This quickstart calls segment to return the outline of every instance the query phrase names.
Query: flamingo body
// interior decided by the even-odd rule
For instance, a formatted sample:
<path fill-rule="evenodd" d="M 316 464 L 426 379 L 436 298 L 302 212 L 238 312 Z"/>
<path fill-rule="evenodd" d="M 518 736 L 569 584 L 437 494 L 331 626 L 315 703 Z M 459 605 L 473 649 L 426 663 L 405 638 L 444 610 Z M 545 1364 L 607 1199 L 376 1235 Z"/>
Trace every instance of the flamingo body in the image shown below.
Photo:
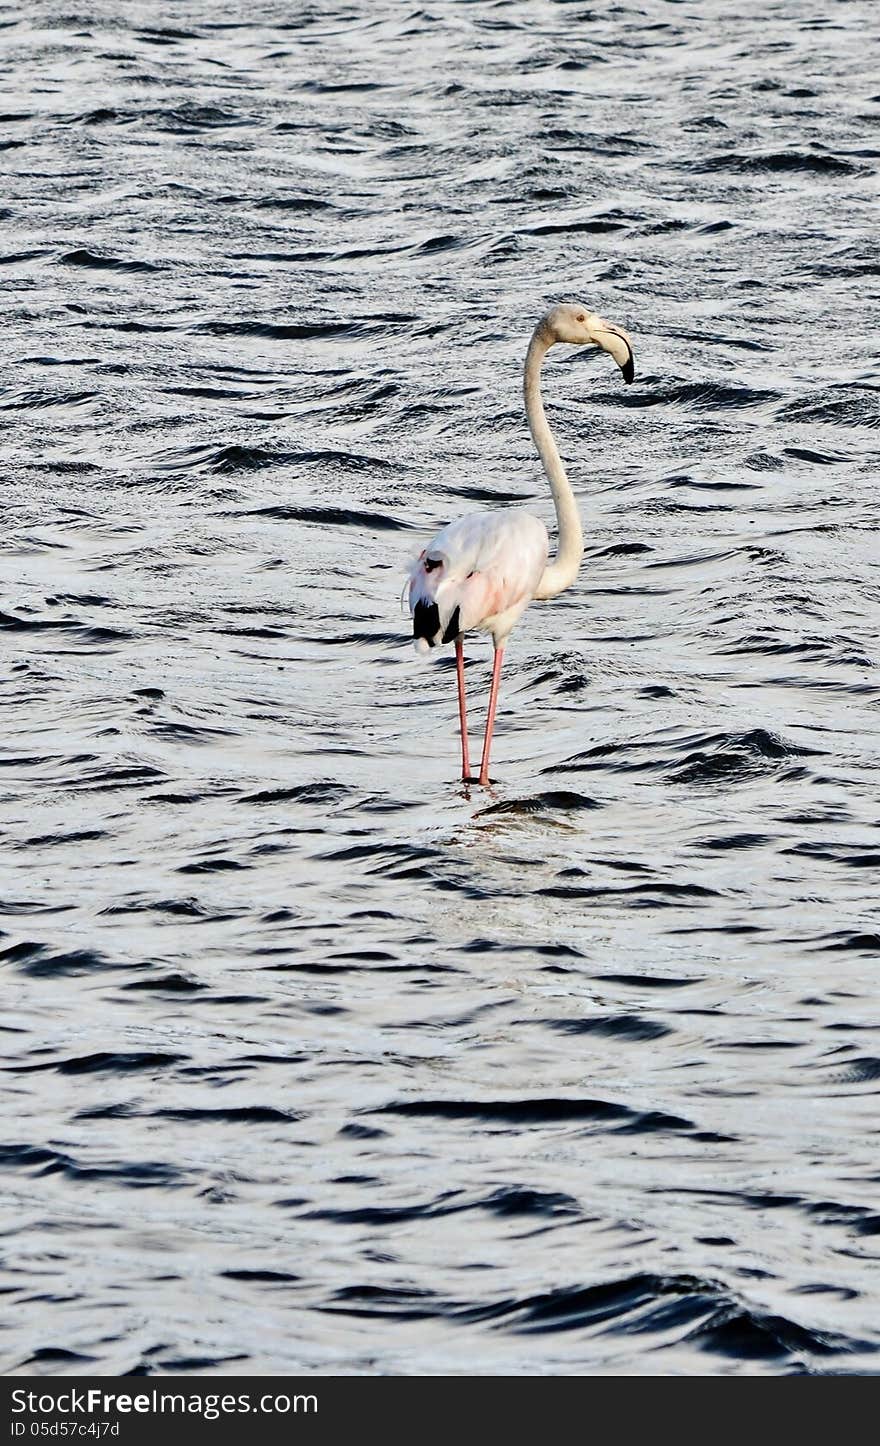
<path fill-rule="evenodd" d="M 410 571 L 409 596 L 417 648 L 424 653 L 439 644 L 451 642 L 467 631 L 490 632 L 496 648 L 501 648 L 514 625 L 535 594 L 549 557 L 549 538 L 544 522 L 524 510 L 513 509 L 503 512 L 482 512 L 465 515 L 443 528 L 426 547 Z"/>

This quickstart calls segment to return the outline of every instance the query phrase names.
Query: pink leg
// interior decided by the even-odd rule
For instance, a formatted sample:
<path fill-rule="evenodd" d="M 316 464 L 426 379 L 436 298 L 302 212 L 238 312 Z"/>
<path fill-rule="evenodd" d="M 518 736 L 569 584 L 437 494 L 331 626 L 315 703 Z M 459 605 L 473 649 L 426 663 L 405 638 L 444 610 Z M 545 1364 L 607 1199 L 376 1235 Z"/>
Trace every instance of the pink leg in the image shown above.
<path fill-rule="evenodd" d="M 488 772 L 490 752 L 495 719 L 503 655 L 503 649 L 495 649 L 494 664 L 485 735 L 478 783 L 487 787 L 489 782 Z"/>
<path fill-rule="evenodd" d="M 470 769 L 466 709 L 463 644 L 460 636 L 455 641 L 461 743 L 462 753 L 462 780 L 467 782 L 470 778 Z"/>

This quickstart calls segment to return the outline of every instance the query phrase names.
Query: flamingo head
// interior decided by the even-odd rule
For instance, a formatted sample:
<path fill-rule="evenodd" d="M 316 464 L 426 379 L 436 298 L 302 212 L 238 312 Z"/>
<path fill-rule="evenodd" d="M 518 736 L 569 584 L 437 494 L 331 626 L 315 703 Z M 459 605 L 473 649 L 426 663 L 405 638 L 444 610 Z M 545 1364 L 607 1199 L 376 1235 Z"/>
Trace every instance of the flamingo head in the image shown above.
<path fill-rule="evenodd" d="M 562 304 L 553 308 L 544 319 L 543 327 L 551 342 L 559 342 L 574 345 L 597 345 L 610 354 L 620 368 L 625 381 L 629 383 L 634 380 L 634 361 L 631 340 L 627 332 L 622 328 L 606 321 L 584 306 L 575 304 Z"/>

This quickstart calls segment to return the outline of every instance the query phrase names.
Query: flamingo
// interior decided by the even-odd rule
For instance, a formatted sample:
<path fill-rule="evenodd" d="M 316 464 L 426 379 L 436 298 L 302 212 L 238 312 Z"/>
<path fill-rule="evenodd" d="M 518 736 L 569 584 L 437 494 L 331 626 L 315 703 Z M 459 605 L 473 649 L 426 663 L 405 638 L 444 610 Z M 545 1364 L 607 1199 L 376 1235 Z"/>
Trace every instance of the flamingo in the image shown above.
<path fill-rule="evenodd" d="M 441 644 L 455 643 L 463 782 L 472 782 L 469 758 L 463 646 L 463 636 L 473 630 L 491 634 L 494 648 L 493 671 L 478 783 L 486 788 L 504 650 L 512 629 L 532 600 L 548 600 L 572 585 L 583 557 L 583 534 L 578 507 L 543 408 L 539 375 L 546 352 L 556 343 L 598 346 L 612 356 L 627 383 L 634 381 L 633 351 L 628 333 L 579 305 L 561 304 L 548 311 L 535 327 L 526 355 L 524 371 L 524 402 L 531 434 L 548 479 L 555 506 L 558 534 L 556 557 L 549 562 L 549 538 L 544 522 L 522 508 L 470 513 L 448 524 L 431 540 L 409 571 L 408 593 L 416 650 L 424 653 Z"/>

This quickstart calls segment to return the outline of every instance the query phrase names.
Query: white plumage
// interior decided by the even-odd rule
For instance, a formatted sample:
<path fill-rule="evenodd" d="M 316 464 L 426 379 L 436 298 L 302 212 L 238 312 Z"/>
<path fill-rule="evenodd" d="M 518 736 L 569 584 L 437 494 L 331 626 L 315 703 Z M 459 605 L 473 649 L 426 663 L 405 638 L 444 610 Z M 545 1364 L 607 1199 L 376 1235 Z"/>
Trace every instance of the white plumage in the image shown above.
<path fill-rule="evenodd" d="M 436 535 L 410 571 L 409 605 L 414 615 L 417 607 L 429 612 L 436 605 L 437 628 L 432 636 L 418 635 L 415 643 L 421 652 L 441 642 L 454 621 L 450 642 L 460 634 L 474 630 L 491 633 L 495 647 L 501 649 L 513 626 L 534 595 L 548 560 L 549 538 L 543 521 L 520 509 L 503 512 L 469 514 L 453 522 Z"/>

